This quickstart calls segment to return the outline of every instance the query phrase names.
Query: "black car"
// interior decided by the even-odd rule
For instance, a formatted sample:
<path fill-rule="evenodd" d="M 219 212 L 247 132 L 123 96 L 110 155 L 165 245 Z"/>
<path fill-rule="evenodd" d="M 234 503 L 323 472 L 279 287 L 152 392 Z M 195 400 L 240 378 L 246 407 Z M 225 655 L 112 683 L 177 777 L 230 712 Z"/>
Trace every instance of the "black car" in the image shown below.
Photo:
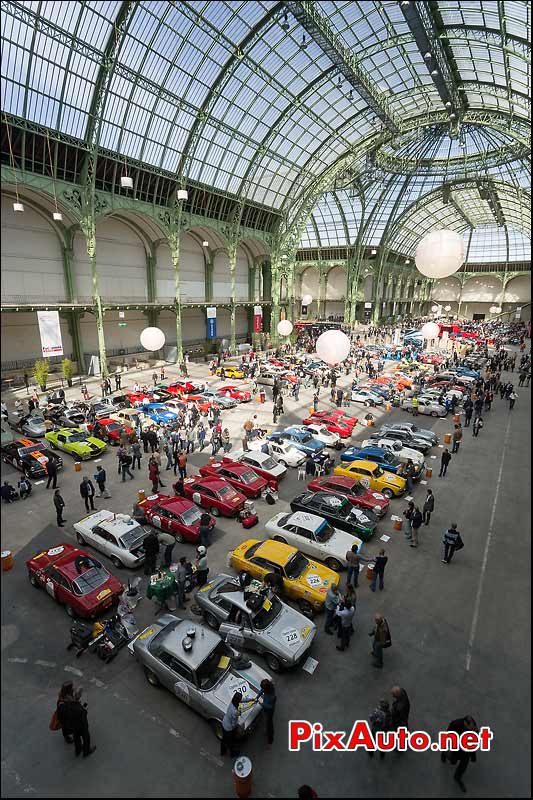
<path fill-rule="evenodd" d="M 294 498 L 290 505 L 293 512 L 299 511 L 315 514 L 325 519 L 334 527 L 357 536 L 362 540 L 366 541 L 371 538 L 378 523 L 375 513 L 353 506 L 345 496 L 332 493 L 333 492 L 305 492 Z"/>
<path fill-rule="evenodd" d="M 431 448 L 431 443 L 427 440 L 415 438 L 412 434 L 404 430 L 390 428 L 392 429 L 381 430 L 371 435 L 370 439 L 374 440 L 385 439 L 393 441 L 399 441 L 403 443 L 405 447 L 412 448 L 426 455 Z"/>
<path fill-rule="evenodd" d="M 1 450 L 3 461 L 11 464 L 17 469 L 24 473 L 27 477 L 36 478 L 47 475 L 47 464 L 49 460 L 56 462 L 57 469 L 61 469 L 63 465 L 62 458 L 54 453 L 53 453 L 39 441 L 23 438 L 2 445 Z"/>

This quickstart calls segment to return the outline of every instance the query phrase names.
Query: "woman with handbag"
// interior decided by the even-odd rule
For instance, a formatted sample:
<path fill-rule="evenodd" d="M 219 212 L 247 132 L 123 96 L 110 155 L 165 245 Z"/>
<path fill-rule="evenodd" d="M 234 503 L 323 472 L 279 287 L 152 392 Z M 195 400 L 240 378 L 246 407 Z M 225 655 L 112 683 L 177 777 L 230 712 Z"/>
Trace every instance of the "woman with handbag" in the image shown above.
<path fill-rule="evenodd" d="M 81 690 L 74 690 L 73 681 L 67 681 L 62 685 L 58 695 L 56 709 L 53 714 L 49 727 L 52 731 L 61 730 L 66 743 L 74 743 L 73 732 L 70 726 L 67 711 L 67 703 L 73 701 L 81 696 Z"/>

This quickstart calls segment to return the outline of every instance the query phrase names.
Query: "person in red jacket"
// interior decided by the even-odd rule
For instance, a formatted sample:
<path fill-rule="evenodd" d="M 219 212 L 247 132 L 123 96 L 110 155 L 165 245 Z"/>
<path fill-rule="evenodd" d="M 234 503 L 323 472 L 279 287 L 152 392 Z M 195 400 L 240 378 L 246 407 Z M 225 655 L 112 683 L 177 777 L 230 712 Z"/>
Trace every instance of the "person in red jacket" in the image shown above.
<path fill-rule="evenodd" d="M 152 483 L 152 491 L 154 494 L 158 493 L 159 487 L 159 467 L 155 459 L 150 458 L 149 463 L 149 478 Z"/>

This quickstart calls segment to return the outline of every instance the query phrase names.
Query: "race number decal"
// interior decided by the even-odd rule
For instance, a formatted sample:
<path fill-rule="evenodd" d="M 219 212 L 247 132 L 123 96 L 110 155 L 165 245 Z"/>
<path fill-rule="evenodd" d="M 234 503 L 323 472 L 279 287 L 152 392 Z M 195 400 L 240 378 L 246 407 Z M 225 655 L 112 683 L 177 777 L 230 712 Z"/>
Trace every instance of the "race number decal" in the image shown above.
<path fill-rule="evenodd" d="M 322 584 L 322 581 L 318 575 L 314 574 L 309 574 L 306 579 L 308 584 L 312 587 L 319 586 Z"/>
<path fill-rule="evenodd" d="M 282 637 L 285 642 L 289 645 L 293 646 L 298 644 L 300 640 L 300 636 L 298 632 L 295 628 L 289 628 L 282 631 Z"/>
<path fill-rule="evenodd" d="M 250 689 L 249 685 L 246 681 L 242 680 L 237 677 L 230 683 L 232 695 L 237 692 L 240 692 L 243 697 L 246 697 Z"/>
<path fill-rule="evenodd" d="M 201 497 L 200 493 L 196 492 L 194 492 L 192 496 L 193 501 L 198 504 L 202 503 L 201 502 Z"/>
<path fill-rule="evenodd" d="M 184 701 L 184 702 L 189 703 L 189 691 L 188 687 L 184 682 L 179 681 L 174 684 L 174 691 L 177 697 Z"/>
<path fill-rule="evenodd" d="M 51 549 L 47 551 L 47 555 L 49 556 L 53 556 L 58 555 L 64 551 L 64 547 L 63 546 L 59 546 Z"/>
<path fill-rule="evenodd" d="M 146 499 L 149 500 L 156 500 L 158 499 L 158 495 L 156 494 L 157 495 L 152 495 L 147 497 Z"/>
<path fill-rule="evenodd" d="M 156 515 L 152 517 L 152 523 L 155 527 L 160 528 L 161 526 L 161 518 L 158 516 Z"/>
<path fill-rule="evenodd" d="M 370 481 L 368 477 L 364 477 L 360 478 L 359 482 L 363 487 L 368 489 L 370 485 Z"/>
<path fill-rule="evenodd" d="M 372 493 L 372 496 L 376 499 L 380 500 L 384 499 L 384 496 L 380 494 L 376 493 Z"/>

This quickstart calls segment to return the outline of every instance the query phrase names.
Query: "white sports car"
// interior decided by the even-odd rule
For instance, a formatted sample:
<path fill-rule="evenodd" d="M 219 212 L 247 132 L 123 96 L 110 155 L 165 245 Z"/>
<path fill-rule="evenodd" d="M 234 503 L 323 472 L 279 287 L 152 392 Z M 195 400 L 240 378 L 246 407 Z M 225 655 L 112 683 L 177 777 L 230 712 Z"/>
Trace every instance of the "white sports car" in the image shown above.
<path fill-rule="evenodd" d="M 384 400 L 382 396 L 367 389 L 360 388 L 352 390 L 351 399 L 353 402 L 362 403 L 367 406 L 375 405 L 377 406 L 383 404 Z"/>
<path fill-rule="evenodd" d="M 297 467 L 306 462 L 306 456 L 302 451 L 281 440 L 279 441 L 268 441 L 269 454 L 273 456 L 279 464 L 284 466 Z M 258 438 L 249 442 L 250 449 L 259 452 L 266 439 Z"/>
<path fill-rule="evenodd" d="M 253 469 L 255 468 L 263 477 L 279 480 L 285 476 L 287 469 L 270 454 L 254 450 L 248 451 L 238 450 L 231 452 L 231 458 L 236 461 L 249 466 Z"/>
<path fill-rule="evenodd" d="M 346 554 L 355 543 L 360 551 L 362 540 L 348 533 L 335 528 L 320 516 L 299 511 L 294 513 L 280 512 L 266 523 L 265 528 L 270 538 L 288 544 L 297 548 L 302 552 L 325 563 L 328 568 L 338 571 L 347 565 Z"/>
<path fill-rule="evenodd" d="M 73 525 L 80 545 L 89 545 L 108 556 L 115 566 L 134 568 L 143 565 L 145 558 L 143 543 L 149 532 L 128 515 L 101 510 L 90 514 Z"/>
<path fill-rule="evenodd" d="M 294 427 L 311 434 L 313 438 L 321 442 L 327 446 L 339 448 L 341 445 L 341 439 L 340 435 L 330 431 L 323 425 L 316 423 L 306 425 L 304 426 L 294 426 Z"/>
<path fill-rule="evenodd" d="M 424 464 L 424 458 L 423 454 L 416 450 L 403 446 L 403 444 L 400 440 L 395 441 L 387 439 L 382 439 L 376 440 L 368 439 L 362 442 L 362 447 L 379 447 L 392 453 L 404 463 L 410 460 L 415 464 Z"/>
<path fill-rule="evenodd" d="M 445 417 L 447 413 L 446 407 L 441 405 L 435 400 L 429 397 L 418 396 L 418 414 L 429 415 L 433 417 Z M 411 413 L 413 411 L 412 400 L 407 398 L 401 401 L 401 407 L 405 410 Z"/>

